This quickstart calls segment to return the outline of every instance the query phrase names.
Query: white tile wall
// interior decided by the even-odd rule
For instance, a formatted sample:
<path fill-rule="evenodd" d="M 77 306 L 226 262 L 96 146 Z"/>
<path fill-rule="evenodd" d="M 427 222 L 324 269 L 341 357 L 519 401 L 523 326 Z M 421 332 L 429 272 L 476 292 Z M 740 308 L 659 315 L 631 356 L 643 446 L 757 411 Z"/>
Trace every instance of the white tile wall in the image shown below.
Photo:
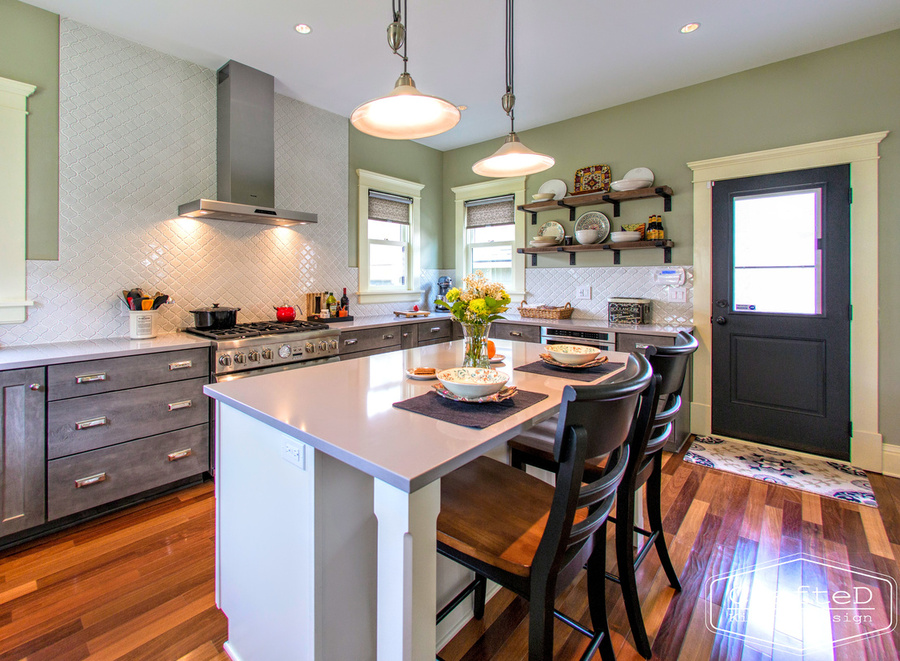
<path fill-rule="evenodd" d="M 28 296 L 36 301 L 25 324 L 0 326 L 0 345 L 27 344 L 127 335 L 128 316 L 116 293 L 134 286 L 170 294 L 176 302 L 161 311 L 161 330 L 166 333 L 191 324 L 190 309 L 216 302 L 241 308 L 240 321 L 272 318 L 271 306 L 285 302 L 304 303 L 306 291 L 357 289 L 357 269 L 347 267 L 347 202 L 348 120 L 283 96 L 276 95 L 276 206 L 319 213 L 319 224 L 281 228 L 226 222 L 206 222 L 175 218 L 178 203 L 216 195 L 216 105 L 215 72 L 63 18 L 60 39 L 60 260 L 28 262 Z M 357 306 L 351 298 L 353 315 L 390 313 L 391 306 Z M 425 272 L 423 283 L 435 272 Z"/>
<path fill-rule="evenodd" d="M 693 308 L 693 267 L 686 267 L 687 303 L 673 303 L 668 301 L 667 287 L 656 284 L 653 277 L 660 267 L 614 267 L 545 268 L 535 267 L 526 269 L 526 286 L 529 304 L 563 305 L 568 301 L 576 308 L 572 318 L 591 319 L 607 319 L 607 299 L 611 297 L 635 297 L 652 299 L 652 323 L 678 326 L 692 324 Z M 576 289 L 583 285 L 591 285 L 592 300 L 576 300 Z"/>

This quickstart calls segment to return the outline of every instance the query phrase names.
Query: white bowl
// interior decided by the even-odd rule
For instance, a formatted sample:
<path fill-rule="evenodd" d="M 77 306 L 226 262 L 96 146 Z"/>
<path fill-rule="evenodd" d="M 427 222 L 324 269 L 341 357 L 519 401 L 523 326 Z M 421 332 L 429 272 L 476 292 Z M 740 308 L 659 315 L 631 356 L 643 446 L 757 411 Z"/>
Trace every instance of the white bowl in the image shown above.
<path fill-rule="evenodd" d="M 625 179 L 613 182 L 610 185 L 612 190 L 621 192 L 635 190 L 648 187 L 652 185 L 653 181 L 652 179 Z"/>
<path fill-rule="evenodd" d="M 649 186 L 653 181 L 655 177 L 653 172 L 649 168 L 643 167 L 630 169 L 623 177 L 624 180 L 649 180 L 650 184 L 646 184 Z"/>
<path fill-rule="evenodd" d="M 553 199 L 555 195 L 551 192 L 547 193 L 537 193 L 532 196 L 533 200 L 537 202 L 541 201 L 545 201 Z"/>
<path fill-rule="evenodd" d="M 557 243 L 558 239 L 553 236 L 546 235 L 544 236 L 535 236 L 532 240 L 533 242 L 543 244 L 552 245 Z"/>
<path fill-rule="evenodd" d="M 610 233 L 610 239 L 613 243 L 638 241 L 642 238 L 640 232 L 634 231 L 620 231 Z"/>
<path fill-rule="evenodd" d="M 598 348 L 580 345 L 559 344 L 548 345 L 547 350 L 553 358 L 559 362 L 567 364 L 578 365 L 590 362 L 598 357 L 601 352 Z"/>
<path fill-rule="evenodd" d="M 500 391 L 505 385 L 509 379 L 508 375 L 489 368 L 460 367 L 439 371 L 436 376 L 446 389 L 460 397 L 472 399 L 489 395 Z"/>
<path fill-rule="evenodd" d="M 585 230 L 576 230 L 575 233 L 576 240 L 583 245 L 596 243 L 599 239 L 600 234 L 599 230 L 587 229 Z"/>

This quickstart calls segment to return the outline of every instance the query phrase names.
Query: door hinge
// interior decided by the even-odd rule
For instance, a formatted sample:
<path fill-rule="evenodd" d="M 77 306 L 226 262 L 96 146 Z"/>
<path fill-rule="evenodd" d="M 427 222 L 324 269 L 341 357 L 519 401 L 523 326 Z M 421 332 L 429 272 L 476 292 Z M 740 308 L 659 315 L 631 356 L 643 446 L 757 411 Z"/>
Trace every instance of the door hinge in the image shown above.
<path fill-rule="evenodd" d="M 851 303 L 848 307 L 849 308 L 848 312 L 850 322 L 851 321 L 853 320 L 853 307 Z"/>
<path fill-rule="evenodd" d="M 852 439 L 853 431 L 853 425 L 852 421 L 848 421 L 848 434 Z"/>
<path fill-rule="evenodd" d="M 853 189 L 849 187 L 848 192 L 848 203 L 851 204 L 853 203 Z"/>

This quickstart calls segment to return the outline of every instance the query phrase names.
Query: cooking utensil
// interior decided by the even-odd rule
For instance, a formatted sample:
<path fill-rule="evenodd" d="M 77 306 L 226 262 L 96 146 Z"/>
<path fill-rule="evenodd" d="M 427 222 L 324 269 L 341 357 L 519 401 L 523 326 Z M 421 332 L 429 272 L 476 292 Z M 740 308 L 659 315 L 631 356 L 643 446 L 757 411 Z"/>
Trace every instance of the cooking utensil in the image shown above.
<path fill-rule="evenodd" d="M 282 322 L 293 322 L 296 318 L 296 313 L 295 306 L 291 305 L 285 305 L 283 306 L 274 307 L 277 321 Z"/>
<path fill-rule="evenodd" d="M 153 303 L 152 309 L 156 310 L 162 305 L 166 303 L 169 299 L 168 295 L 158 293 L 155 297 Z"/>
<path fill-rule="evenodd" d="M 234 327 L 236 323 L 236 316 L 240 308 L 220 307 L 218 303 L 214 303 L 212 307 L 198 309 L 189 311 L 194 315 L 195 327 L 200 330 L 225 329 Z"/>
<path fill-rule="evenodd" d="M 141 301 L 141 310 L 147 311 L 151 309 L 153 305 L 153 299 L 147 298 L 143 298 Z"/>

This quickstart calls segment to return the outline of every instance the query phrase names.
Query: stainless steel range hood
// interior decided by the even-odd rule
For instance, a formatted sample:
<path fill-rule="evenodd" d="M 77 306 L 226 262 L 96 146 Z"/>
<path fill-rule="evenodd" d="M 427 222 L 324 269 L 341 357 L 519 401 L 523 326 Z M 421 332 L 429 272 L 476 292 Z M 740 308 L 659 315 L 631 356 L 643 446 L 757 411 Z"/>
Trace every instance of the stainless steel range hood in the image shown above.
<path fill-rule="evenodd" d="M 229 61 L 218 71 L 217 112 L 217 166 L 218 200 L 199 199 L 180 205 L 178 209 L 179 216 L 285 226 L 317 222 L 317 214 L 274 208 L 274 77 L 234 61 Z"/>

